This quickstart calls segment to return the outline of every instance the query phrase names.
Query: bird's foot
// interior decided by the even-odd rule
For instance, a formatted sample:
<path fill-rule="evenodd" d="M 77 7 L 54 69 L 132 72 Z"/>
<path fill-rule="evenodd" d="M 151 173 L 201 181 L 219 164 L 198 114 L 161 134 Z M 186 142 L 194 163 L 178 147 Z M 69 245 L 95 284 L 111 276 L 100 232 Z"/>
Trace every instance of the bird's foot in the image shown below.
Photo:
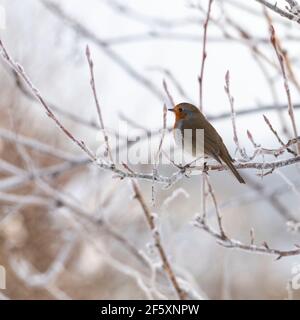
<path fill-rule="evenodd" d="M 203 167 L 203 173 L 208 174 L 209 166 L 208 168 L 207 162 L 204 162 Z"/>
<path fill-rule="evenodd" d="M 184 173 L 185 177 L 190 178 L 190 172 L 192 168 L 191 164 L 189 163 L 184 165 L 182 164 L 175 164 L 175 165 L 180 171 L 180 172 Z"/>

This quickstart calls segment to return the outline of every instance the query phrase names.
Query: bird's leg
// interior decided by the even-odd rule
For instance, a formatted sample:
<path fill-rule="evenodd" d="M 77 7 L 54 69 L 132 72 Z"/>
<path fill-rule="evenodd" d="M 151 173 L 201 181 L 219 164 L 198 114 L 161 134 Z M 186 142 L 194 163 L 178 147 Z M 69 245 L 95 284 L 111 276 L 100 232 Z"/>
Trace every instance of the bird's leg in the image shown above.
<path fill-rule="evenodd" d="M 185 166 L 185 165 L 180 164 L 182 163 L 177 164 L 174 162 L 172 162 L 173 165 L 180 170 L 184 170 Z"/>
<path fill-rule="evenodd" d="M 188 178 L 190 178 L 191 174 L 193 169 L 197 168 L 197 161 L 202 158 L 202 157 L 203 156 L 199 157 L 190 162 L 185 165 L 180 167 L 180 170 L 186 174 L 184 175 Z M 205 168 L 207 168 L 206 171 L 208 171 L 208 167 Z M 206 167 L 206 163 L 205 161 L 205 165 Z"/>
<path fill-rule="evenodd" d="M 189 174 L 187 173 L 185 173 L 185 176 L 189 178 L 190 178 L 190 173 L 193 171 L 191 170 L 197 167 L 196 161 L 203 157 L 199 157 L 195 159 L 189 163 L 186 164 L 183 168 L 184 171 L 188 171 L 186 170 L 191 169 L 189 170 Z"/>
<path fill-rule="evenodd" d="M 182 163 L 177 164 L 174 162 L 172 162 L 173 165 L 178 168 L 180 172 L 184 173 L 184 175 L 188 178 L 190 177 L 188 173 L 187 174 L 187 170 L 191 168 L 191 163 L 185 164 L 186 165 L 180 164 Z"/>
<path fill-rule="evenodd" d="M 189 176 L 187 172 L 188 169 L 190 169 L 190 165 L 189 163 L 184 165 L 182 164 L 178 164 L 176 165 L 179 170 L 183 173 L 184 173 L 185 177 L 189 178 Z"/>
<path fill-rule="evenodd" d="M 203 173 L 208 174 L 209 167 L 208 166 L 206 160 L 203 165 Z"/>
<path fill-rule="evenodd" d="M 186 178 L 190 178 L 191 168 L 192 168 L 190 163 L 186 164 L 183 168 L 183 171 Z"/>
<path fill-rule="evenodd" d="M 197 167 L 196 165 L 192 165 L 200 158 L 197 158 L 192 161 L 186 164 L 185 165 L 180 163 L 178 164 L 172 161 L 172 164 L 180 170 L 180 172 L 184 173 L 185 177 L 190 178 L 190 177 L 192 170 L 192 169 Z"/>

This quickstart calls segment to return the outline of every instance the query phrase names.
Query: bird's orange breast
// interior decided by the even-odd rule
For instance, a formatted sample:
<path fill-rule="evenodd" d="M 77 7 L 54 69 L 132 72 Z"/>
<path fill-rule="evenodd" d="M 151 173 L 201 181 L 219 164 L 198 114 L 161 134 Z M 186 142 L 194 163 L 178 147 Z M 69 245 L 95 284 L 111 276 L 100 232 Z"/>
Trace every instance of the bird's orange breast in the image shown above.
<path fill-rule="evenodd" d="M 175 112 L 175 119 L 174 128 L 178 127 L 177 126 L 177 122 L 186 118 L 187 115 L 181 112 Z"/>

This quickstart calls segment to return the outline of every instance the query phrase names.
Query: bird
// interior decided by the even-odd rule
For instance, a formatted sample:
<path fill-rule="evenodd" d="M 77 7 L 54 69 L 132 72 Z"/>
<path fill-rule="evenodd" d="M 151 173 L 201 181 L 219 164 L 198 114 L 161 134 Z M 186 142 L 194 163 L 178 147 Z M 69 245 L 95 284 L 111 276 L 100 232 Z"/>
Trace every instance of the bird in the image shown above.
<path fill-rule="evenodd" d="M 244 184 L 246 183 L 233 164 L 234 160 L 229 153 L 221 137 L 216 130 L 197 107 L 189 103 L 184 102 L 176 105 L 175 107 L 167 110 L 175 113 L 174 136 L 176 145 L 182 146 L 184 151 L 195 157 L 197 156 L 197 151 L 201 149 L 201 142 L 197 141 L 196 134 L 197 129 L 203 129 L 204 131 L 204 151 L 204 155 L 211 157 L 221 164 L 224 162 L 240 183 Z M 185 132 L 190 132 L 193 134 L 186 139 L 184 135 Z"/>

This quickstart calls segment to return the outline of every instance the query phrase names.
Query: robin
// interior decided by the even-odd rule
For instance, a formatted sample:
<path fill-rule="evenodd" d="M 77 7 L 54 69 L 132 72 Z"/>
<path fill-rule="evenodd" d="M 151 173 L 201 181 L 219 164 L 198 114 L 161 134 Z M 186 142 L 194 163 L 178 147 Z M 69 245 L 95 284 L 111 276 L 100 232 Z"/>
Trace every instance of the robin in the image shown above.
<path fill-rule="evenodd" d="M 176 144 L 183 147 L 184 151 L 189 153 L 196 158 L 197 154 L 197 150 L 201 150 L 200 142 L 196 138 L 196 133 L 197 129 L 204 129 L 204 154 L 213 158 L 221 164 L 221 160 L 225 163 L 240 183 L 245 183 L 244 179 L 241 176 L 236 169 L 233 164 L 234 161 L 230 155 L 221 137 L 213 126 L 208 121 L 198 108 L 191 104 L 187 103 L 180 103 L 173 108 L 168 110 L 175 113 L 174 136 Z M 188 139 L 184 136 L 185 132 L 192 132 L 191 139 Z"/>

